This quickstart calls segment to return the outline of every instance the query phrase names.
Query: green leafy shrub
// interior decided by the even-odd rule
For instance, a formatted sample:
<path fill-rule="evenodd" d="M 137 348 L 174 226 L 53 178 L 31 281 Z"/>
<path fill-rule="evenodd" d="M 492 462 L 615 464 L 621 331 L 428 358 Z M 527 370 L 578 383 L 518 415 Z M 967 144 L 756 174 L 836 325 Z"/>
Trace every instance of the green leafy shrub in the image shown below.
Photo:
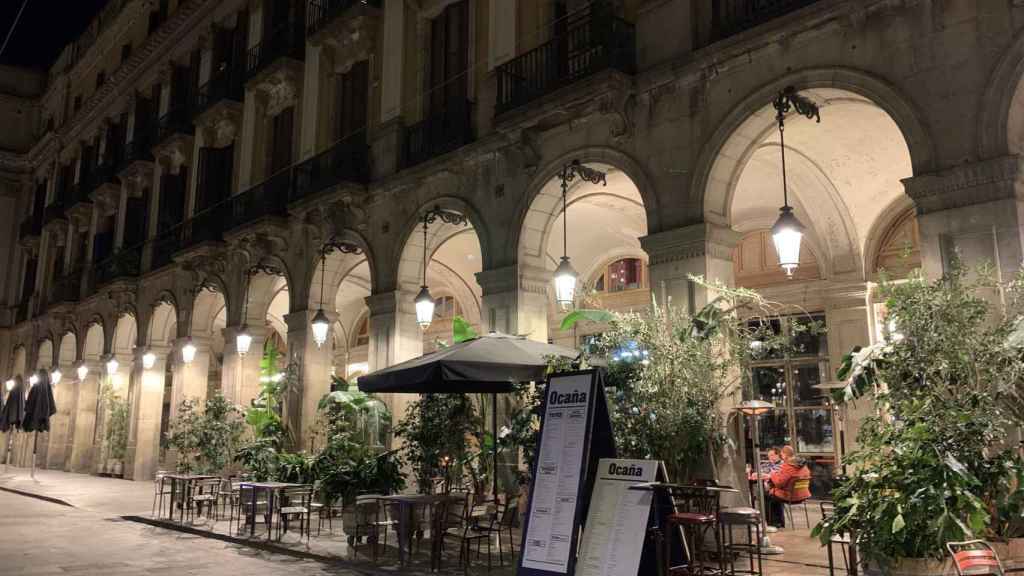
<path fill-rule="evenodd" d="M 442 461 L 443 457 L 454 464 L 467 462 L 470 455 L 468 438 L 481 427 L 471 398 L 464 394 L 439 394 L 423 394 L 410 405 L 406 415 L 396 428 L 396 433 L 401 437 L 404 456 L 413 469 L 419 491 L 423 493 L 429 492 L 434 478 L 441 476 L 444 472 Z"/>
<path fill-rule="evenodd" d="M 177 451 L 177 471 L 185 473 L 221 473 L 232 460 L 243 431 L 241 416 L 239 409 L 216 392 L 205 401 L 201 411 L 194 399 L 186 399 L 179 405 L 176 417 L 170 424 L 166 445 Z"/>

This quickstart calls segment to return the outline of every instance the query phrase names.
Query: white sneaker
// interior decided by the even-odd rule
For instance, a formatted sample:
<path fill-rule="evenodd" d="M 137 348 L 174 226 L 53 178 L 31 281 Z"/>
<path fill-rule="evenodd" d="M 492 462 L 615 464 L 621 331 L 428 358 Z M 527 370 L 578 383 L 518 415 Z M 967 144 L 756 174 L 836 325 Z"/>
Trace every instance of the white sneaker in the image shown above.
<path fill-rule="evenodd" d="M 778 528 L 774 526 L 767 526 L 766 528 L 766 532 L 769 533 L 774 533 L 778 532 Z"/>

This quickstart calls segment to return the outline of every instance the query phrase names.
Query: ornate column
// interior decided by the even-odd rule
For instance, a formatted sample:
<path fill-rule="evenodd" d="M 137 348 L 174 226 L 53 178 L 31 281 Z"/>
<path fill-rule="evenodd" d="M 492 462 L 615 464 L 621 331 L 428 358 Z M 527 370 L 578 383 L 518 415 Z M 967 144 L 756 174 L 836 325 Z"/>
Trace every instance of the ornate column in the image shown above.
<path fill-rule="evenodd" d="M 410 291 L 396 290 L 395 291 L 373 294 L 365 299 L 370 311 L 369 320 L 369 338 L 368 363 L 370 372 L 422 355 L 423 349 L 423 334 L 416 321 L 414 299 L 416 294 Z M 393 425 L 397 423 L 404 415 L 409 404 L 416 396 L 412 394 L 393 394 L 383 399 L 392 411 Z"/>
<path fill-rule="evenodd" d="M 548 290 L 553 272 L 524 265 L 513 265 L 506 267 L 482 271 L 476 274 L 477 283 L 482 287 L 481 322 L 484 330 L 526 336 L 531 339 L 542 342 L 548 342 L 548 313 L 549 301 Z"/>
<path fill-rule="evenodd" d="M 301 310 L 289 313 L 284 317 L 288 330 L 289 371 L 297 369 L 292 367 L 297 364 L 298 385 L 291 388 L 285 401 L 285 420 L 294 434 L 298 449 L 308 448 L 315 427 L 318 403 L 322 397 L 330 391 L 332 356 L 333 325 L 337 317 L 335 311 L 325 311 L 331 323 L 325 344 L 319 347 L 314 342 L 311 324 L 315 311 Z"/>
<path fill-rule="evenodd" d="M 948 270 L 954 255 L 958 254 L 962 262 L 971 267 L 983 262 L 994 263 L 998 276 L 1007 281 L 1020 268 L 1024 251 L 1020 212 L 1022 208 L 1020 197 L 1024 193 L 1020 156 L 1005 156 L 957 166 L 903 180 L 906 192 L 916 205 L 920 239 L 922 267 L 927 276 L 938 277 Z"/>
<path fill-rule="evenodd" d="M 164 383 L 168 350 L 164 348 L 152 348 L 148 351 L 154 354 L 154 365 L 150 368 L 145 368 L 143 358 L 146 349 L 137 347 L 131 375 L 132 392 L 129 396 L 130 402 L 130 421 L 127 455 L 124 470 L 125 477 L 134 480 L 150 480 L 159 465 L 160 435 L 163 404 Z"/>
<path fill-rule="evenodd" d="M 88 371 L 85 379 L 78 379 L 77 373 L 67 375 L 75 378 L 76 394 L 74 414 L 74 425 L 70 435 L 71 449 L 67 468 L 69 472 L 87 473 L 93 470 L 95 457 L 94 452 L 93 433 L 96 427 L 97 411 L 100 387 L 100 379 L 103 368 L 101 363 L 97 361 L 85 361 Z"/>
<path fill-rule="evenodd" d="M 187 339 L 182 337 L 176 341 L 173 349 L 170 353 L 173 373 L 170 413 L 171 421 L 176 417 L 181 403 L 188 399 L 195 401 L 199 405 L 203 404 L 207 397 L 210 356 L 209 342 L 202 338 L 192 336 L 192 343 L 197 349 L 195 357 L 191 363 L 185 364 L 181 356 L 181 349 Z"/>
<path fill-rule="evenodd" d="M 685 306 L 690 312 L 698 310 L 713 298 L 706 290 L 690 281 L 688 275 L 701 276 L 708 280 L 716 280 L 728 285 L 733 283 L 732 251 L 740 239 L 740 234 L 723 226 L 707 223 L 702 223 L 648 235 L 640 239 L 642 246 L 649 257 L 649 281 L 652 292 L 659 303 L 669 302 L 677 306 Z"/>

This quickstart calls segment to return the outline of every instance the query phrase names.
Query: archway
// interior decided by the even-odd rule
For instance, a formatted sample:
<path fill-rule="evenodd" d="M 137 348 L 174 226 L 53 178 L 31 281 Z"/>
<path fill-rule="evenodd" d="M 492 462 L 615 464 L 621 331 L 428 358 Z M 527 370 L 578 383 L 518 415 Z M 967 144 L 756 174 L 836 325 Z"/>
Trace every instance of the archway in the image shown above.
<path fill-rule="evenodd" d="M 51 419 L 46 463 L 46 467 L 52 469 L 66 469 L 71 452 L 72 442 L 73 419 L 76 411 L 78 396 L 78 385 L 75 364 L 77 360 L 77 337 L 75 332 L 69 330 L 59 338 L 58 358 L 56 368 L 60 370 L 61 376 L 60 380 L 54 387 L 54 396 L 57 412 Z"/>
<path fill-rule="evenodd" d="M 142 383 L 140 387 L 139 414 L 136 424 L 137 430 L 135 452 L 136 469 L 146 468 L 138 471 L 143 477 L 152 472 L 155 462 L 166 469 L 170 464 L 162 439 L 166 438 L 175 406 L 180 403 L 181 398 L 175 396 L 174 367 L 180 363 L 180 350 L 175 355 L 178 332 L 178 310 L 172 297 L 167 296 L 156 302 L 149 319 L 147 353 L 152 354 L 152 367 L 143 366 Z"/>
<path fill-rule="evenodd" d="M 543 183 L 532 200 L 522 223 L 517 250 L 521 285 L 534 286 L 532 290 L 519 289 L 518 333 L 572 347 L 584 343 L 591 333 L 600 331 L 600 325 L 580 325 L 571 332 L 557 330 L 565 311 L 556 302 L 550 279 L 563 254 L 567 254 L 578 275 L 576 305 L 622 311 L 650 305 L 650 289 L 647 257 L 639 241 L 648 233 L 647 210 L 637 183 L 627 172 L 612 164 L 583 161 L 583 167 L 604 173 L 604 181 L 595 183 L 577 177 L 568 185 L 566 196 L 568 228 L 563 207 L 561 180 L 556 176 Z"/>
<path fill-rule="evenodd" d="M 52 340 L 48 338 L 39 342 L 37 350 L 36 370 L 45 370 L 48 372 L 53 368 L 54 362 L 54 349 Z"/>
<path fill-rule="evenodd" d="M 805 229 L 799 267 L 791 278 L 780 269 L 770 232 L 783 200 L 780 137 L 770 96 L 739 122 L 723 141 L 711 165 L 702 202 L 705 221 L 737 231 L 742 237 L 732 254 L 732 279 L 738 285 L 756 289 L 770 300 L 780 303 L 785 317 L 772 325 L 784 335 L 800 336 L 794 325 L 812 321 L 824 324 L 828 336 L 775 357 L 760 359 L 752 370 L 747 396 L 776 402 L 776 409 L 761 418 L 761 446 L 790 445 L 811 462 L 814 494 L 827 494 L 833 470 L 840 456 L 838 430 L 843 423 L 836 419 L 823 390 L 815 387 L 834 378 L 843 354 L 872 340 L 871 283 L 876 276 L 880 247 L 889 246 L 884 256 L 891 267 L 895 240 L 877 237 L 890 231 L 889 223 L 909 206 L 902 180 L 911 176 L 917 161 L 904 134 L 914 137 L 915 129 L 906 130 L 906 118 L 891 116 L 891 101 L 882 104 L 863 93 L 833 86 L 806 88 L 797 85 L 800 94 L 819 106 L 821 122 L 791 112 L 785 120 L 785 157 L 789 203 Z M 855 436 L 860 414 L 851 413 L 846 420 L 847 448 Z M 744 445 L 748 453 L 753 445 L 748 434 Z"/>
<path fill-rule="evenodd" d="M 74 378 L 77 391 L 72 423 L 69 428 L 70 453 L 67 464 L 67 470 L 74 472 L 95 472 L 99 464 L 98 454 L 102 446 L 98 415 L 104 413 L 103 399 L 100 393 L 101 382 L 104 378 L 105 368 L 103 360 L 104 352 L 104 327 L 101 319 L 96 318 L 87 323 L 82 348 L 82 360 L 75 368 L 74 372 L 66 374 L 65 378 Z"/>
<path fill-rule="evenodd" d="M 365 300 L 372 294 L 372 276 L 370 262 L 362 242 L 334 241 L 326 247 L 323 261 L 316 266 L 310 284 L 308 310 L 323 308 L 332 321 L 329 337 L 332 376 L 349 382 L 368 371 L 369 343 L 369 308 Z M 323 286 L 323 297 L 321 298 L 321 286 Z"/>

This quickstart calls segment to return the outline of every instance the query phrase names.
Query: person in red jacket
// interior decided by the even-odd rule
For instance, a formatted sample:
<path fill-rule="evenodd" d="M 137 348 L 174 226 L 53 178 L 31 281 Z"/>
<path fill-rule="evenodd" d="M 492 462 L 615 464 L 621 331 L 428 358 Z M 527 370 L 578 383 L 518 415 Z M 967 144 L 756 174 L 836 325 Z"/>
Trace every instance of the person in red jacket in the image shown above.
<path fill-rule="evenodd" d="M 809 481 L 812 476 L 804 458 L 796 455 L 794 449 L 790 446 L 783 446 L 782 451 L 783 463 L 781 467 L 769 475 L 768 514 L 768 524 L 776 528 L 783 528 L 785 519 L 784 508 L 784 503 L 800 503 L 810 498 Z"/>

